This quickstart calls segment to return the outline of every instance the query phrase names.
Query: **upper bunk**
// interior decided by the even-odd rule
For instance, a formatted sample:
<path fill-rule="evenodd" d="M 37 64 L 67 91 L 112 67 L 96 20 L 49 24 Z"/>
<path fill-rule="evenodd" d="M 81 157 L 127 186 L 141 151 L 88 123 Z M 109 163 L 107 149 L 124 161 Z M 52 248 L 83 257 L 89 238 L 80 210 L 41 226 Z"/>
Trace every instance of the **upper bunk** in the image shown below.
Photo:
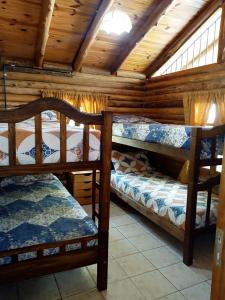
<path fill-rule="evenodd" d="M 112 142 L 117 143 L 158 153 L 177 158 L 181 160 L 189 160 L 191 156 L 192 147 L 194 143 L 199 143 L 199 155 L 203 164 L 207 164 L 212 157 L 216 158 L 215 164 L 220 164 L 222 162 L 221 157 L 223 153 L 225 129 L 225 125 L 223 125 L 212 127 L 207 126 L 203 127 L 197 126 L 192 126 L 165 124 L 159 123 L 147 118 L 127 115 L 128 116 L 114 116 L 113 121 Z"/>

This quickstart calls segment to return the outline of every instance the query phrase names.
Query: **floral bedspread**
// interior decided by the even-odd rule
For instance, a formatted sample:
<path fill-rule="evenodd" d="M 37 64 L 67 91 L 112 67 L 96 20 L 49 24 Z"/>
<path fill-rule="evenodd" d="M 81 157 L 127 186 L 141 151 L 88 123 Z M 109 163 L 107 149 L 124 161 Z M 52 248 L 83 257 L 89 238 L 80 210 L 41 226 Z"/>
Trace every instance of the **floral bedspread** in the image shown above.
<path fill-rule="evenodd" d="M 191 144 L 191 136 L 193 127 L 189 126 L 175 125 L 164 124 L 128 123 L 113 123 L 113 135 L 126 138 L 160 144 L 172 146 L 186 150 L 190 150 Z M 212 143 L 210 139 L 202 139 L 202 147 L 201 158 L 210 158 L 211 148 Z M 223 150 L 224 136 L 217 136 L 217 155 L 223 155 Z"/>
<path fill-rule="evenodd" d="M 16 151 L 17 163 L 22 164 L 35 164 L 35 128 L 33 119 L 30 119 L 16 124 Z M 44 121 L 42 124 L 42 153 L 43 163 L 57 163 L 60 159 L 60 125 L 58 121 Z M 83 150 L 83 128 L 67 125 L 66 158 L 67 162 L 74 162 L 82 160 Z M 4 166 L 9 165 L 8 128 L 7 124 L 0 123 L 0 166 Z M 89 160 L 98 160 L 100 156 L 100 131 L 91 129 L 89 135 Z"/>
<path fill-rule="evenodd" d="M 97 232 L 97 227 L 93 221 L 79 204 L 69 193 L 58 179 L 51 174 L 46 175 L 9 177 L 0 182 L 0 252 L 34 245 L 47 243 L 72 239 L 85 236 L 94 236 Z M 23 260 L 35 257 L 36 253 L 32 252 L 19 255 L 19 260 Z M 0 264 L 11 263 L 11 258 L 9 257 L 0 258 Z M 68 245 L 66 250 L 72 250 L 80 247 L 79 243 Z M 53 249 L 49 250 L 44 250 L 44 255 L 48 255 L 57 253 L 58 249 Z"/>
<path fill-rule="evenodd" d="M 131 200 L 140 204 L 155 213 L 171 222 L 183 230 L 185 228 L 187 193 L 187 185 L 182 184 L 167 176 L 155 171 L 149 171 L 144 174 L 137 174 L 133 173 L 125 174 L 119 174 L 112 170 L 111 177 L 111 186 L 119 192 L 127 196 Z M 207 202 L 207 192 L 198 192 L 196 223 L 196 228 L 204 227 L 205 223 Z M 216 223 L 217 215 L 218 197 L 213 193 L 211 206 L 210 219 L 211 224 Z"/>

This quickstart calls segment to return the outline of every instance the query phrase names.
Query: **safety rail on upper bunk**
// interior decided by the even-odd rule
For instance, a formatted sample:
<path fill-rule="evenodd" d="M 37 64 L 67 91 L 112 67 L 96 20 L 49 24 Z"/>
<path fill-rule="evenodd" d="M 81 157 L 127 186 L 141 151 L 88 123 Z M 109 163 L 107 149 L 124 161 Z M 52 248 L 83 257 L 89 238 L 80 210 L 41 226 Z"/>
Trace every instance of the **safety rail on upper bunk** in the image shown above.
<path fill-rule="evenodd" d="M 100 169 L 105 155 L 109 161 L 111 154 L 105 151 L 100 150 L 101 156 L 99 160 L 89 161 L 89 125 L 96 125 L 101 126 L 101 149 L 106 149 L 108 143 L 110 147 L 111 140 L 110 131 L 111 133 L 112 121 L 111 112 L 106 111 L 101 114 L 90 114 L 81 112 L 76 109 L 65 101 L 54 98 L 42 98 L 44 99 L 39 99 L 18 108 L 9 110 L 0 110 L 0 123 L 8 123 L 8 131 L 9 163 L 8 165 L 0 166 L 0 176 L 15 175 L 50 172 L 71 171 L 74 169 L 79 170 L 86 170 L 84 169 L 95 170 Z M 42 122 L 41 113 L 48 110 L 52 110 L 60 113 L 60 161 L 56 163 L 43 163 L 42 154 Z M 35 118 L 35 164 L 17 164 L 16 147 L 16 123 L 24 121 L 32 117 Z M 66 118 L 68 118 L 75 121 L 75 123 L 84 124 L 83 135 L 83 160 L 76 162 L 66 162 L 67 125 Z"/>

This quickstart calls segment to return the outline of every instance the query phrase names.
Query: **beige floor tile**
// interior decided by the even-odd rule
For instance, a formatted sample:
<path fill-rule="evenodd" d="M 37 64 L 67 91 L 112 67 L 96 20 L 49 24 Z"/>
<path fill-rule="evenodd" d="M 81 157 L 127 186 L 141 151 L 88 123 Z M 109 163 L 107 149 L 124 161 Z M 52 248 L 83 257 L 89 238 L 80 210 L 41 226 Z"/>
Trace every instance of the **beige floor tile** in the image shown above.
<path fill-rule="evenodd" d="M 3 286 L 0 286 L 0 300 L 18 300 L 17 293 L 17 289 L 16 285 L 7 284 Z"/>
<path fill-rule="evenodd" d="M 71 296 L 69 297 L 63 298 L 63 300 L 104 300 L 104 298 L 102 294 L 100 294 L 102 293 L 96 290 L 94 290 L 86 293 L 84 293 L 80 294 Z"/>
<path fill-rule="evenodd" d="M 124 240 L 121 240 L 110 243 L 109 248 L 109 252 L 112 257 L 117 258 L 131 254 L 138 252 L 138 250 L 126 239 L 122 239 Z"/>
<path fill-rule="evenodd" d="M 193 270 L 182 263 L 178 263 L 164 268 L 161 268 L 160 271 L 178 290 L 181 290 L 191 286 L 195 285 L 204 281 L 205 281 L 205 277 L 201 275 L 194 272 Z"/>
<path fill-rule="evenodd" d="M 110 219 L 110 223 L 111 227 L 115 227 L 134 223 L 137 222 L 132 218 L 126 214 L 123 214 L 125 215 L 111 217 Z"/>
<path fill-rule="evenodd" d="M 211 290 L 209 285 L 205 282 L 202 283 L 183 290 L 181 292 L 187 300 L 210 300 L 210 294 Z"/>
<path fill-rule="evenodd" d="M 119 207 L 117 206 L 114 206 L 110 207 L 110 217 L 112 217 L 124 215 L 126 214 L 126 211 L 125 211 Z"/>
<path fill-rule="evenodd" d="M 111 260 L 110 262 L 109 260 L 108 271 L 108 282 L 112 282 L 120 280 L 127 278 L 127 275 L 121 267 L 115 260 Z M 97 282 L 97 265 L 92 265 L 87 267 L 94 281 Z"/>
<path fill-rule="evenodd" d="M 145 299 L 138 290 L 130 279 L 127 279 L 123 280 L 112 283 L 109 284 L 108 287 L 107 291 L 104 291 L 103 294 L 105 299 L 108 300 L 145 300 Z"/>
<path fill-rule="evenodd" d="M 19 283 L 19 299 L 24 300 L 55 300 L 60 299 L 60 295 L 57 287 L 55 279 L 53 275 L 47 275 L 49 276 L 40 277 L 27 280 Z"/>
<path fill-rule="evenodd" d="M 162 298 L 159 299 L 161 300 L 185 300 L 184 296 L 179 292 L 178 292 L 171 294 Z M 194 300 L 196 299 L 191 299 Z"/>
<path fill-rule="evenodd" d="M 177 263 L 181 261 L 179 256 L 174 253 L 170 251 L 168 247 L 164 246 L 165 247 L 162 247 L 145 251 L 143 254 L 152 264 L 158 268 L 169 266 L 169 265 Z"/>
<path fill-rule="evenodd" d="M 96 286 L 87 269 L 85 268 L 80 268 L 76 269 L 64 272 L 57 273 L 55 274 L 56 278 L 62 297 L 65 297 L 73 295 L 84 292 L 90 291 L 90 290 L 95 288 Z"/>
<path fill-rule="evenodd" d="M 131 278 L 134 283 L 138 289 L 142 294 L 144 296 L 149 300 L 152 300 L 160 298 L 177 291 L 175 287 L 157 270 L 153 270 L 155 271 L 150 272 L 134 277 Z"/>
<path fill-rule="evenodd" d="M 128 239 L 139 251 L 143 251 L 151 249 L 156 248 L 163 246 L 162 242 L 161 242 L 153 237 L 151 234 L 144 234 L 137 236 L 128 238 Z"/>
<path fill-rule="evenodd" d="M 120 258 L 116 260 L 120 265 L 126 273 L 129 276 L 133 276 L 137 275 L 154 270 L 156 268 L 140 253 L 137 253 L 123 257 Z"/>
<path fill-rule="evenodd" d="M 136 223 L 132 223 L 134 224 L 125 225 L 117 227 L 117 228 L 124 236 L 128 238 L 131 237 L 145 234 L 145 232 L 142 227 L 138 224 Z"/>
<path fill-rule="evenodd" d="M 110 227 L 109 234 L 109 241 L 111 242 L 123 239 L 125 238 L 123 234 L 115 227 L 111 228 Z"/>
<path fill-rule="evenodd" d="M 194 258 L 194 261 L 192 266 L 191 267 L 192 270 L 197 273 L 203 275 L 206 279 L 210 280 L 212 277 L 212 266 L 213 258 L 211 257 L 205 257 L 203 254 L 205 253 L 203 251 L 202 254 L 199 258 Z"/>

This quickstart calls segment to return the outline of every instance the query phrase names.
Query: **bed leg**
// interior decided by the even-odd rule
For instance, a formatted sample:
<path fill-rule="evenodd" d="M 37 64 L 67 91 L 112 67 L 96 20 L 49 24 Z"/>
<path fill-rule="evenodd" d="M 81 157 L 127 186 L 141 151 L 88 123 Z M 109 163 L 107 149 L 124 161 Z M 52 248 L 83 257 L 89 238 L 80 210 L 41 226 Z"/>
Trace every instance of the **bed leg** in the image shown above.
<path fill-rule="evenodd" d="M 101 291 L 107 289 L 108 268 L 108 232 L 106 233 L 101 233 L 101 237 L 99 239 L 99 256 L 97 266 L 97 287 L 99 291 Z"/>
<path fill-rule="evenodd" d="M 193 264 L 194 246 L 194 230 L 190 228 L 188 229 L 190 230 L 186 230 L 185 233 L 183 248 L 183 261 L 185 265 L 189 266 Z"/>

